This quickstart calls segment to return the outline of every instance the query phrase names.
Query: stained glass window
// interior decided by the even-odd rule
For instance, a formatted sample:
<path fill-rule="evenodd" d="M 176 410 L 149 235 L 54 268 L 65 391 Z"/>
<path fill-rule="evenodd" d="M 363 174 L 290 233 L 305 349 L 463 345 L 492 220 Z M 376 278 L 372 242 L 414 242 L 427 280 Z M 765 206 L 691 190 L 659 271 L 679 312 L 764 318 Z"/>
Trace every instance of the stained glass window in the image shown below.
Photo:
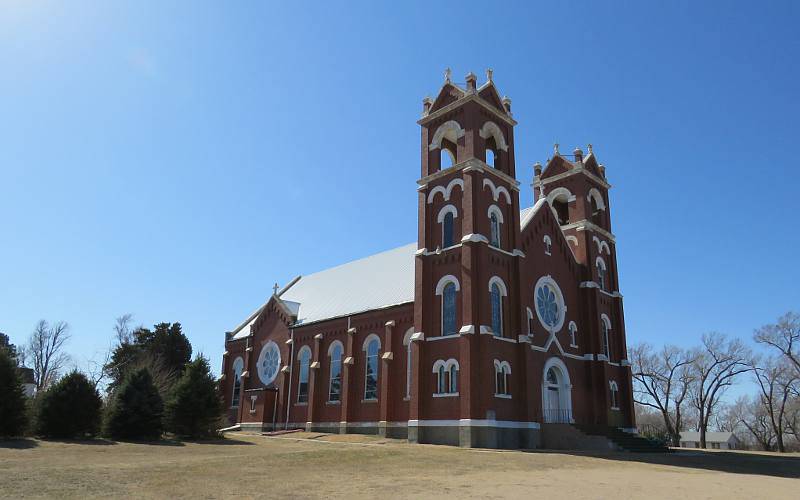
<path fill-rule="evenodd" d="M 547 327 L 554 328 L 559 322 L 560 310 L 555 291 L 547 284 L 543 284 L 538 289 L 536 293 L 536 306 L 540 316 Z"/>
<path fill-rule="evenodd" d="M 301 349 L 299 360 L 299 364 L 298 401 L 300 403 L 308 403 L 308 398 L 309 368 L 310 364 L 311 353 L 309 349 Z"/>
<path fill-rule="evenodd" d="M 329 401 L 333 402 L 340 401 L 341 397 L 341 384 L 342 360 L 343 350 L 341 344 L 337 343 L 334 347 L 331 353 L 330 378 L 329 397 Z"/>
<path fill-rule="evenodd" d="M 275 342 L 269 341 L 262 349 L 257 362 L 257 371 L 261 382 L 265 385 L 271 384 L 277 376 L 280 366 L 280 350 Z"/>
<path fill-rule="evenodd" d="M 373 339 L 369 343 L 367 347 L 366 372 L 365 394 L 364 397 L 365 400 L 372 400 L 377 399 L 378 389 L 378 353 L 381 345 L 377 339 Z"/>
<path fill-rule="evenodd" d="M 442 302 L 443 300 L 442 313 L 443 320 L 442 323 L 442 335 L 456 334 L 456 287 L 454 283 L 450 282 L 444 288 Z"/>
<path fill-rule="evenodd" d="M 503 337 L 502 299 L 499 287 L 496 283 L 491 286 L 492 327 L 495 336 Z"/>
<path fill-rule="evenodd" d="M 449 212 L 445 214 L 443 221 L 443 244 L 442 242 L 443 249 L 454 245 L 454 216 L 452 212 Z"/>

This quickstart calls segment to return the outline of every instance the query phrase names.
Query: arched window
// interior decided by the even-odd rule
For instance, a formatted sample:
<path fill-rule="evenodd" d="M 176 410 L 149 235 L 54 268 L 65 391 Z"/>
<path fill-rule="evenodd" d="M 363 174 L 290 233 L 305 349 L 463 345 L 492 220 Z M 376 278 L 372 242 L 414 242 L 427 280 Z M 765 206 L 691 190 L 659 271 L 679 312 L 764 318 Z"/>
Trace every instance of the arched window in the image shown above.
<path fill-rule="evenodd" d="M 548 193 L 547 198 L 557 218 L 560 225 L 570 224 L 569 215 L 569 203 L 575 200 L 575 196 L 567 189 L 563 187 L 559 187 Z"/>
<path fill-rule="evenodd" d="M 365 378 L 365 387 L 364 400 L 376 400 L 378 395 L 378 358 L 380 347 L 380 342 L 376 335 L 368 338 L 365 347 L 366 355 Z"/>
<path fill-rule="evenodd" d="M 455 156 L 451 150 L 442 146 L 440 156 L 440 170 L 444 170 L 450 168 L 456 164 Z"/>
<path fill-rule="evenodd" d="M 502 337 L 503 335 L 503 316 L 502 297 L 499 285 L 495 282 L 491 287 L 492 324 L 492 329 L 495 336 Z"/>
<path fill-rule="evenodd" d="M 612 380 L 609 384 L 610 392 L 610 401 L 612 410 L 619 410 L 619 391 L 618 386 L 616 382 Z"/>
<path fill-rule="evenodd" d="M 527 320 L 527 333 L 528 337 L 533 335 L 532 324 L 533 317 L 533 313 L 530 308 L 526 308 Z"/>
<path fill-rule="evenodd" d="M 308 403 L 309 373 L 311 354 L 310 349 L 305 345 L 299 352 L 298 361 L 299 361 L 298 388 L 298 403 Z"/>
<path fill-rule="evenodd" d="M 490 167 L 495 167 L 495 159 L 496 157 L 495 153 L 492 149 L 488 148 L 485 150 L 486 162 Z"/>
<path fill-rule="evenodd" d="M 442 364 L 438 367 L 437 376 L 437 384 L 438 382 L 437 393 L 439 394 L 443 394 L 447 392 L 447 386 L 446 382 L 445 377 L 446 372 L 444 364 Z"/>
<path fill-rule="evenodd" d="M 446 361 L 442 360 L 437 360 L 433 366 L 433 371 L 436 375 L 436 396 L 453 395 L 458 395 L 458 378 L 459 366 L 457 361 L 452 358 Z"/>
<path fill-rule="evenodd" d="M 490 229 L 491 235 L 490 244 L 495 247 L 500 248 L 500 223 L 495 213 L 490 214 Z"/>
<path fill-rule="evenodd" d="M 412 344 L 411 337 L 413 334 L 413 327 L 408 329 L 405 335 L 404 334 L 403 345 L 405 346 L 406 356 L 406 393 L 405 397 L 410 399 L 411 395 L 411 386 L 412 364 Z"/>
<path fill-rule="evenodd" d="M 575 322 L 571 320 L 568 327 L 570 335 L 571 347 L 577 347 L 576 338 L 577 330 L 577 326 Z"/>
<path fill-rule="evenodd" d="M 549 235 L 545 235 L 543 239 L 544 246 L 546 255 L 551 255 L 552 243 L 552 241 Z"/>
<path fill-rule="evenodd" d="M 338 402 L 341 400 L 342 378 L 342 367 L 343 347 L 341 342 L 335 341 L 329 349 L 330 365 L 329 402 Z"/>
<path fill-rule="evenodd" d="M 611 360 L 610 353 L 610 342 L 609 333 L 611 328 L 610 321 L 604 313 L 601 318 L 602 338 L 602 353 L 606 358 L 607 360 Z"/>
<path fill-rule="evenodd" d="M 451 362 L 449 370 L 449 393 L 454 394 L 458 392 L 458 387 L 457 389 L 458 381 L 458 371 L 459 373 L 458 365 Z"/>
<path fill-rule="evenodd" d="M 591 218 L 593 222 L 600 222 L 600 212 L 605 210 L 605 204 L 601 193 L 595 188 L 591 188 L 587 196 L 590 204 Z"/>
<path fill-rule="evenodd" d="M 442 236 L 443 248 L 447 248 L 454 245 L 454 233 L 453 235 L 454 227 L 454 216 L 452 212 L 449 212 L 444 215 L 442 226 L 443 235 Z"/>
<path fill-rule="evenodd" d="M 596 261 L 596 265 L 598 280 L 598 284 L 602 290 L 607 290 L 606 265 L 604 261 L 601 257 L 597 257 Z"/>
<path fill-rule="evenodd" d="M 233 364 L 232 368 L 233 374 L 233 383 L 231 403 L 231 407 L 238 407 L 240 403 L 241 381 L 241 377 L 243 370 L 244 366 L 244 362 L 241 357 L 237 357 Z"/>
<path fill-rule="evenodd" d="M 442 335 L 450 335 L 456 333 L 456 285 L 450 281 L 444 288 L 442 295 Z"/>
<path fill-rule="evenodd" d="M 501 362 L 498 360 L 494 360 L 495 376 L 495 380 L 496 384 L 495 393 L 496 396 L 510 396 L 509 380 L 508 380 L 511 373 L 511 365 L 506 361 Z"/>

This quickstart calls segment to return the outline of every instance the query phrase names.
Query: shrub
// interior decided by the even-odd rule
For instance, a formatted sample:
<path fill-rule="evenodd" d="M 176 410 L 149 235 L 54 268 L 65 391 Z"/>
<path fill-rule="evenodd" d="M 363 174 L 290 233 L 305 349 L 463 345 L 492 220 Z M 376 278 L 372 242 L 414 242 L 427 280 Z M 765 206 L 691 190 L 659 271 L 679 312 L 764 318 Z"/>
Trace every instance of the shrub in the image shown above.
<path fill-rule="evenodd" d="M 179 436 L 188 437 L 206 437 L 216 435 L 217 428 L 222 414 L 222 402 L 214 379 L 210 372 L 210 367 L 207 359 L 201 356 L 187 365 L 181 377 L 173 388 L 165 406 L 165 422 L 167 430 Z"/>
<path fill-rule="evenodd" d="M 102 401 L 96 389 L 81 372 L 74 371 L 64 377 L 45 392 L 41 397 L 38 403 L 36 430 L 37 434 L 47 437 L 64 438 L 78 438 L 95 435 L 99 429 L 101 414 Z"/>
<path fill-rule="evenodd" d="M 159 439 L 162 433 L 163 401 L 148 370 L 143 368 L 128 375 L 119 388 L 115 392 L 108 406 L 104 432 L 107 436 L 117 439 Z"/>
<path fill-rule="evenodd" d="M 6 349 L 0 347 L 0 437 L 9 437 L 22 435 L 26 429 L 27 420 L 26 399 L 20 375 L 15 362 L 11 357 Z"/>

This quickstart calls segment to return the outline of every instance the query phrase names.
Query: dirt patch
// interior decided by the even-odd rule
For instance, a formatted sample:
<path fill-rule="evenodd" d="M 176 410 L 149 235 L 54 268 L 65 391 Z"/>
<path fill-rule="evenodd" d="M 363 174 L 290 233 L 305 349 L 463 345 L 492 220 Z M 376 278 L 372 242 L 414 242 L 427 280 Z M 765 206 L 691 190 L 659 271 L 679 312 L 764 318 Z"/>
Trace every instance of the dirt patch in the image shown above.
<path fill-rule="evenodd" d="M 219 442 L 110 443 L 97 444 L 30 440 L 23 445 L 0 446 L 0 497 L 42 497 L 75 498 L 121 496 L 144 498 L 286 497 L 291 498 L 421 498 L 440 497 L 481 498 L 556 497 L 561 498 L 796 498 L 800 487 L 800 455 L 726 452 L 684 452 L 667 455 L 642 455 L 623 453 L 592 454 L 537 451 L 533 452 L 467 449 L 429 445 L 410 445 L 405 441 L 358 435 L 334 435 L 303 432 L 280 436 L 236 435 Z"/>

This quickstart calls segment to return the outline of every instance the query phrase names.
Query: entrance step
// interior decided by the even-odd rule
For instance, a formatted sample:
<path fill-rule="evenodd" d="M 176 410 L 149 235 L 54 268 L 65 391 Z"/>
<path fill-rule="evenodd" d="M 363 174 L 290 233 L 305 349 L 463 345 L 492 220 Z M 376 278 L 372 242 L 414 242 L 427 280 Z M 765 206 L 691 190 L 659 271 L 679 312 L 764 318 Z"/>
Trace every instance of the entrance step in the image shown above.
<path fill-rule="evenodd" d="M 572 424 L 572 426 L 587 436 L 603 437 L 613 443 L 620 449 L 626 451 L 644 453 L 669 453 L 671 450 L 662 444 L 621 430 L 615 427 L 598 425 Z"/>

